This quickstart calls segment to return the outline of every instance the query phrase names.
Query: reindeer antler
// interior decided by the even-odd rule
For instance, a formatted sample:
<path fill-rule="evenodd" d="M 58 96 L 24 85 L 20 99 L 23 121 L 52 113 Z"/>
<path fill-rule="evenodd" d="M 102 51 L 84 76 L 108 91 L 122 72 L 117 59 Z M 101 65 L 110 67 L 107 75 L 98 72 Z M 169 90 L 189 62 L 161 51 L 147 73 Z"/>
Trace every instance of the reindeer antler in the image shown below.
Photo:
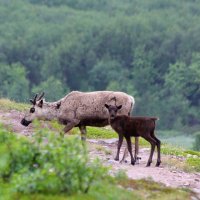
<path fill-rule="evenodd" d="M 45 93 L 43 91 L 42 94 L 38 97 L 38 94 L 35 95 L 34 99 L 30 99 L 30 101 L 33 105 L 36 105 L 36 101 L 38 101 L 42 99 Z M 38 98 L 37 98 L 38 97 Z"/>
<path fill-rule="evenodd" d="M 43 97 L 45 93 L 43 91 L 42 94 L 38 97 L 37 101 L 41 100 Z"/>
<path fill-rule="evenodd" d="M 34 106 L 36 103 L 38 94 L 36 94 L 33 100 L 31 98 L 30 101 Z"/>

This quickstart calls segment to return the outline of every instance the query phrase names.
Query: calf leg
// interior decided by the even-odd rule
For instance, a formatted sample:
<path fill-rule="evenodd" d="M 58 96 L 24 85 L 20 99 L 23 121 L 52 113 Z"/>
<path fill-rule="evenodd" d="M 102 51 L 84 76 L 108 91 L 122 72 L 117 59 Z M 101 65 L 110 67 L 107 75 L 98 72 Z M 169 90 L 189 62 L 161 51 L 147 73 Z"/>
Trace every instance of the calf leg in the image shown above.
<path fill-rule="evenodd" d="M 123 136 L 119 134 L 119 138 L 118 142 L 117 153 L 115 159 L 117 162 L 119 160 L 119 156 L 120 150 L 123 140 Z"/>
<path fill-rule="evenodd" d="M 156 168 L 157 167 L 160 165 L 161 161 L 160 148 L 161 143 L 159 139 L 155 136 L 154 131 L 151 133 L 151 137 L 156 141 L 157 151 L 157 155 L 158 153 L 157 158 Z"/>
<path fill-rule="evenodd" d="M 135 163 L 134 157 L 133 156 L 132 151 L 131 138 L 129 137 L 124 137 L 126 138 L 128 150 L 130 154 L 131 158 L 131 164 L 134 165 Z"/>
<path fill-rule="evenodd" d="M 155 149 L 156 143 L 156 142 L 150 135 L 143 138 L 146 139 L 151 145 L 151 150 L 149 158 L 146 167 L 147 165 L 147 167 L 151 165 L 152 161 L 153 154 Z"/>
<path fill-rule="evenodd" d="M 139 164 L 139 159 L 140 159 L 142 158 L 138 157 L 139 147 L 139 137 L 135 137 L 135 150 L 134 157 L 135 161 Z M 124 151 L 123 157 L 121 161 L 120 162 L 120 163 L 124 162 L 126 157 L 127 157 L 128 153 L 128 151 L 127 146 Z"/>
<path fill-rule="evenodd" d="M 86 126 L 79 126 L 79 129 L 81 133 L 81 140 L 84 141 L 86 140 L 86 136 L 87 132 L 86 130 Z"/>

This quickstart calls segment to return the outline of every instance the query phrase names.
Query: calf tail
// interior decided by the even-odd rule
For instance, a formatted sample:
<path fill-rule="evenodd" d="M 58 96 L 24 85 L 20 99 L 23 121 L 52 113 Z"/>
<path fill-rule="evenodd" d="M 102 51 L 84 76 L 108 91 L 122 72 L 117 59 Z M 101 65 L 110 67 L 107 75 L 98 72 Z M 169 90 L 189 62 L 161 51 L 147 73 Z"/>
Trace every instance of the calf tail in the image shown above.
<path fill-rule="evenodd" d="M 155 121 L 160 119 L 157 117 L 151 117 L 151 119 Z"/>

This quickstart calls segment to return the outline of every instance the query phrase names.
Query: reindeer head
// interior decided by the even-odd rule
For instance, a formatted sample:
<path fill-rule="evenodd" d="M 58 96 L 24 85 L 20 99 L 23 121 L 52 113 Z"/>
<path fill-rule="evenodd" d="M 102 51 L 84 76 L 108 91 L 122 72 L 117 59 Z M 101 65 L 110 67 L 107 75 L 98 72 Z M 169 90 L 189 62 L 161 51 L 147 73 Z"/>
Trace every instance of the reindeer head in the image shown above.
<path fill-rule="evenodd" d="M 122 107 L 122 105 L 116 106 L 118 105 L 109 105 L 105 104 L 105 106 L 108 110 L 110 119 L 114 119 L 116 117 L 118 110 L 120 110 Z"/>
<path fill-rule="evenodd" d="M 21 120 L 21 124 L 25 126 L 27 126 L 35 119 L 39 119 L 50 120 L 55 117 L 56 113 L 57 115 L 57 110 L 58 110 L 61 104 L 60 102 L 50 103 L 45 102 L 43 98 L 44 94 L 44 92 L 38 97 L 37 93 L 34 98 L 35 99 L 30 99 L 32 106 L 29 111 L 29 112 L 26 113 L 24 118 Z"/>

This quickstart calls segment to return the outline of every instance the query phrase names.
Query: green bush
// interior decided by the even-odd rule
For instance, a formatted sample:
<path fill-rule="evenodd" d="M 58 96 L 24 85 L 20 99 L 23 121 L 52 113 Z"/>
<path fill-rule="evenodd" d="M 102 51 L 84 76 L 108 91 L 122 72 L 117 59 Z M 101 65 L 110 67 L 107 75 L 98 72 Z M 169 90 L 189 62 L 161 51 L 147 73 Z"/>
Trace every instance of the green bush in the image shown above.
<path fill-rule="evenodd" d="M 197 132 L 195 135 L 195 140 L 193 145 L 193 149 L 197 151 L 200 151 L 200 132 Z"/>
<path fill-rule="evenodd" d="M 9 181 L 13 174 L 23 169 L 27 169 L 32 170 L 33 166 L 34 160 L 35 155 L 37 155 L 38 151 L 35 146 L 31 144 L 31 143 L 27 138 L 19 137 L 7 131 L 1 126 L 0 127 L 0 177 L 1 179 Z"/>
<path fill-rule="evenodd" d="M 1 145 L 0 152 L 0 174 L 4 182 L 7 181 L 12 184 L 14 192 L 29 194 L 32 193 L 40 193 L 57 194 L 62 193 L 66 194 L 83 193 L 87 193 L 93 182 L 103 178 L 107 175 L 107 170 L 101 166 L 99 162 L 97 161 L 90 162 L 88 158 L 86 147 L 77 136 L 69 136 L 65 137 L 46 130 L 38 131 L 33 135 L 32 141 L 7 132 L 1 127 L 0 141 Z"/>

